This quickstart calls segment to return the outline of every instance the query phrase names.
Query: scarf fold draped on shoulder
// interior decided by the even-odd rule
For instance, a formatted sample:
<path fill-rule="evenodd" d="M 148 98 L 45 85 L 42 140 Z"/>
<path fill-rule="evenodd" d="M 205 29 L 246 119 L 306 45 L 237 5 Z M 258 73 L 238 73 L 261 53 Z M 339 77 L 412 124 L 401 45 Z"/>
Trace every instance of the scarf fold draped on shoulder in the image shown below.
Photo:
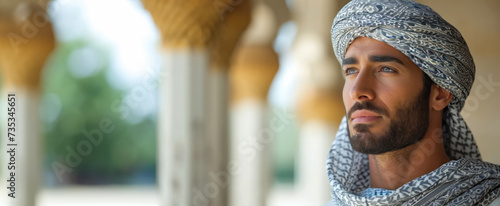
<path fill-rule="evenodd" d="M 443 116 L 443 129 L 436 134 L 442 134 L 446 152 L 453 161 L 449 162 L 432 172 L 416 179 L 402 186 L 389 195 L 384 196 L 366 197 L 358 196 L 362 191 L 369 187 L 369 179 L 368 156 L 353 150 L 348 139 L 346 118 L 343 119 L 329 153 L 327 163 L 327 172 L 331 186 L 334 205 L 365 205 L 380 204 L 403 205 L 472 205 L 491 202 L 500 195 L 500 167 L 495 165 L 483 162 L 471 131 L 460 114 L 474 81 L 475 71 L 475 66 L 467 45 L 465 41 L 457 29 L 447 22 L 429 7 L 409 0 L 352 0 L 336 16 L 332 26 L 331 35 L 334 51 L 338 61 L 342 61 L 349 45 L 358 37 L 369 37 L 384 42 L 400 51 L 410 59 L 437 84 L 453 94 L 452 101 L 445 110 Z"/>

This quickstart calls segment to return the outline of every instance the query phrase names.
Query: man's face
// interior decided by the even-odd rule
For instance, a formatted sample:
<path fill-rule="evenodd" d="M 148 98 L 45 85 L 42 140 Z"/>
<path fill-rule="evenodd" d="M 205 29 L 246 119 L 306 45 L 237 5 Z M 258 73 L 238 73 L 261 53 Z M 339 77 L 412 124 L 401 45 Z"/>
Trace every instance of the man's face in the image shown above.
<path fill-rule="evenodd" d="M 343 93 L 343 98 L 347 117 L 349 137 L 353 149 L 359 152 L 369 154 L 379 154 L 404 148 L 417 142 L 425 136 L 429 122 L 429 89 L 423 90 L 423 72 L 409 58 L 394 48 L 382 42 L 366 37 L 359 37 L 349 47 L 342 63 L 342 67 L 346 77 Z"/>

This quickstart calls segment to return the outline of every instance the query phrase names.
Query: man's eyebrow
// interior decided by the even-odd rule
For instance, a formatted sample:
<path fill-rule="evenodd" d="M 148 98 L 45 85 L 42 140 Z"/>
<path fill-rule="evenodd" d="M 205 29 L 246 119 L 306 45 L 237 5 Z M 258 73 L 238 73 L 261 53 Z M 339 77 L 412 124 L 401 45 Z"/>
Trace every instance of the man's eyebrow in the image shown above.
<path fill-rule="evenodd" d="M 353 58 L 355 57 L 349 57 L 351 58 L 347 58 L 342 61 L 342 66 L 347 65 L 354 64 L 358 63 L 357 59 Z"/>
<path fill-rule="evenodd" d="M 404 65 L 404 63 L 399 59 L 395 57 L 391 56 L 370 56 L 370 61 L 375 62 L 394 62 L 398 63 L 402 65 Z"/>

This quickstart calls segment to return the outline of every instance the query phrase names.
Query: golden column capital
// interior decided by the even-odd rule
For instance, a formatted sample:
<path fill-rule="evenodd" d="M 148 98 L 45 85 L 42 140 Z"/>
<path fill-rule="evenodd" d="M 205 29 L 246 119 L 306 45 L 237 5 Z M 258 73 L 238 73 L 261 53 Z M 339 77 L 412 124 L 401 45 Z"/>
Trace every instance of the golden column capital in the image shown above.
<path fill-rule="evenodd" d="M 224 19 L 226 14 L 233 10 L 246 0 L 142 0 L 144 6 L 151 14 L 155 23 L 160 31 L 163 40 L 162 47 L 179 48 L 207 48 L 214 34 L 215 29 Z"/>
<path fill-rule="evenodd" d="M 314 121 L 314 120 L 324 122 L 336 127 L 340 122 L 343 116 L 345 111 L 342 99 L 341 91 L 337 91 L 333 89 L 319 89 L 310 89 L 306 92 L 307 91 L 300 92 L 298 99 L 297 111 L 300 118 L 301 122 Z"/>
<path fill-rule="evenodd" d="M 40 74 L 47 59 L 55 47 L 55 39 L 51 23 L 48 15 L 44 7 L 39 4 L 29 4 L 23 1 L 17 5 L 12 5 L 12 12 L 7 15 L 0 16 L 0 67 L 3 77 L 4 85 L 23 87 L 30 89 L 37 89 L 40 85 Z"/>
<path fill-rule="evenodd" d="M 243 99 L 249 99 L 266 100 L 269 89 L 276 73 L 277 73 L 279 66 L 279 59 L 278 55 L 271 46 L 245 46 L 240 48 L 236 51 L 234 61 L 231 67 L 230 74 L 231 86 L 232 84 L 231 98 L 232 102 L 237 102 Z"/>
<path fill-rule="evenodd" d="M 251 2 L 247 0 L 248 1 L 244 1 L 239 5 L 232 11 L 228 12 L 226 16 L 217 29 L 213 39 L 213 44 L 211 47 L 211 65 L 212 63 L 211 69 L 222 69 L 227 72 L 229 68 L 231 59 L 233 52 L 241 37 L 243 33 L 247 28 L 250 23 L 251 17 L 251 8 L 252 10 Z"/>

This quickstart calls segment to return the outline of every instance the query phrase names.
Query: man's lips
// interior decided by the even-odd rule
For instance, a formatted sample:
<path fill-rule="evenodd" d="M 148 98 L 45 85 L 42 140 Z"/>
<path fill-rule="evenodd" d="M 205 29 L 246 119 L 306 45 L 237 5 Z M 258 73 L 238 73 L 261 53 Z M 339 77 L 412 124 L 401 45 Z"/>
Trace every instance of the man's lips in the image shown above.
<path fill-rule="evenodd" d="M 358 110 L 352 113 L 351 118 L 351 122 L 352 124 L 361 123 L 368 123 L 376 120 L 383 117 L 374 112 L 367 110 L 362 109 L 364 110 L 362 110 Z"/>

